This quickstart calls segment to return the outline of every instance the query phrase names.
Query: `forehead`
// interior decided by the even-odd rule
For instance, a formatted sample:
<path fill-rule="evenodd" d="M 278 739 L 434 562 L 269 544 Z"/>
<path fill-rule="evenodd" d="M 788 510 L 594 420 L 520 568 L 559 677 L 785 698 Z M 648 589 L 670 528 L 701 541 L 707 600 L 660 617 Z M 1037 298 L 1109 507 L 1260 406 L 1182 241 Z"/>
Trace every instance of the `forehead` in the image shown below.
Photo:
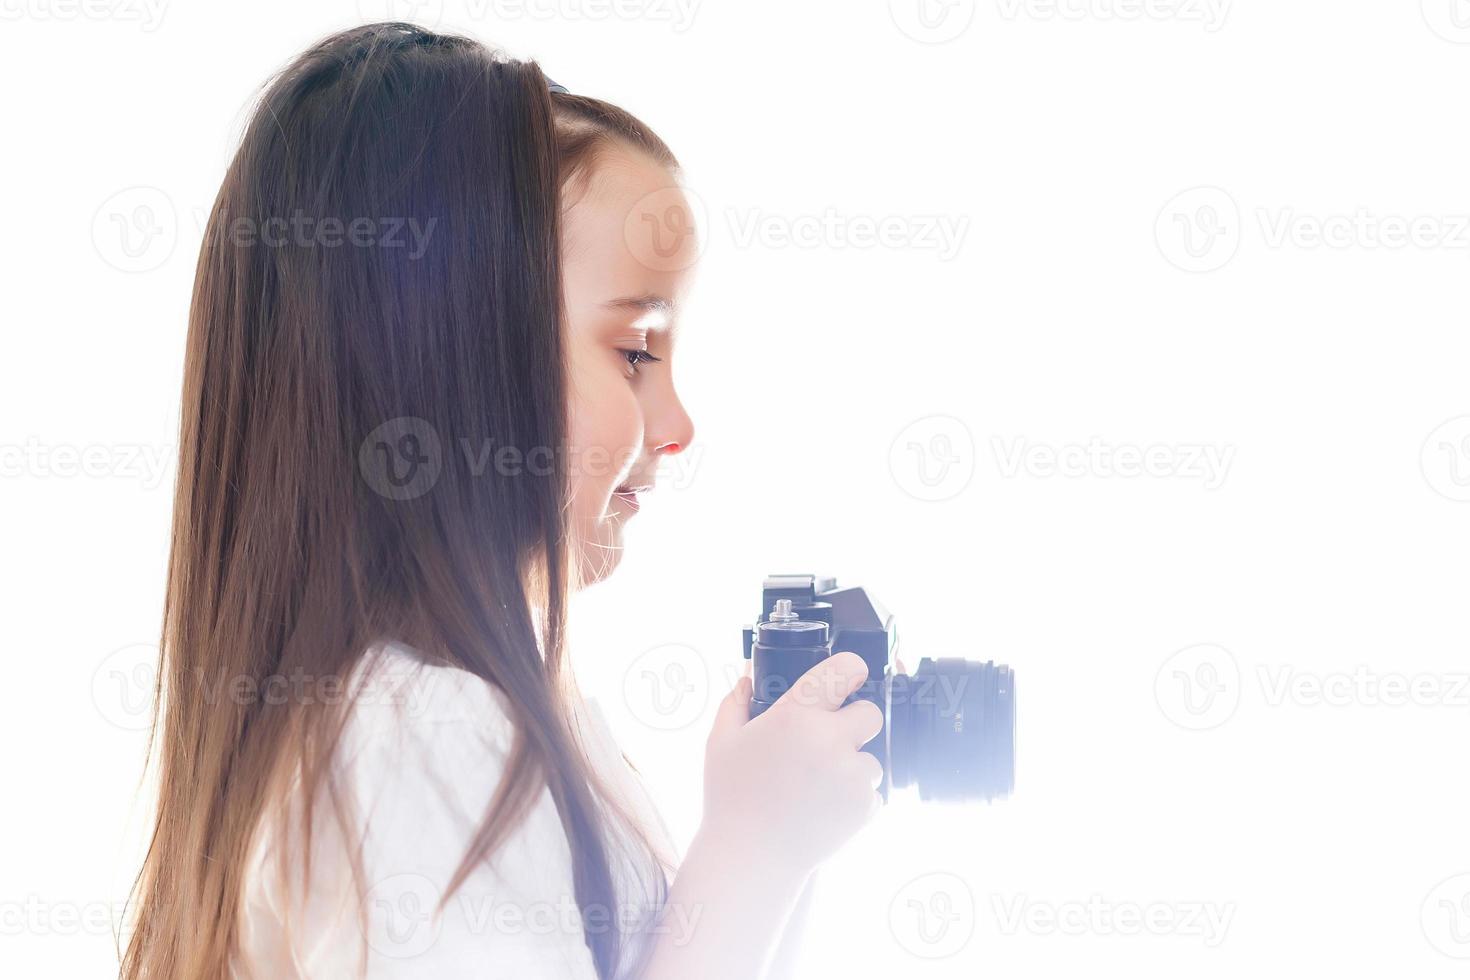
<path fill-rule="evenodd" d="M 685 288 L 688 273 L 699 251 L 692 209 L 674 174 L 640 151 L 630 148 L 606 149 L 595 162 L 587 179 L 567 188 L 563 202 L 562 241 L 563 261 L 569 290 L 577 286 L 627 294 L 651 293 L 673 297 Z"/>

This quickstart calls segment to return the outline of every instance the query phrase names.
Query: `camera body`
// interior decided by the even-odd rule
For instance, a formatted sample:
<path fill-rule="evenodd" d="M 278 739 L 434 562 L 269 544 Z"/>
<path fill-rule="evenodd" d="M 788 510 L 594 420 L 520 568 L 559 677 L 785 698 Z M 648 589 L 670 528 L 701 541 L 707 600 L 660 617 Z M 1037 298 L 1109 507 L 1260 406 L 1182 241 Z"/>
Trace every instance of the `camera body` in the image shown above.
<path fill-rule="evenodd" d="M 1013 671 L 1006 665 L 952 657 L 922 658 L 912 674 L 899 673 L 894 660 L 898 639 L 894 619 L 861 587 L 838 588 L 835 578 L 797 574 L 768 576 L 763 583 L 760 618 L 743 632 L 744 656 L 752 661 L 752 719 L 768 709 L 808 670 L 835 652 L 853 651 L 867 663 L 868 679 L 845 701 L 870 700 L 883 711 L 883 730 L 861 748 L 877 757 L 885 772 L 879 792 L 887 802 L 891 787 L 916 786 L 921 800 L 967 801 L 1004 799 L 1014 788 L 1015 688 Z"/>

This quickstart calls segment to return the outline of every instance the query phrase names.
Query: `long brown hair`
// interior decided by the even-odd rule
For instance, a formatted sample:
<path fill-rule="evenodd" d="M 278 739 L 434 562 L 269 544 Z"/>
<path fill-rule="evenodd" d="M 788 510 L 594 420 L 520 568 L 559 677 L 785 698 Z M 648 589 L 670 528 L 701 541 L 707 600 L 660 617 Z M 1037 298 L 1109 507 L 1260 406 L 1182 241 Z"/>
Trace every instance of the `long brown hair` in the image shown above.
<path fill-rule="evenodd" d="M 132 931 L 120 967 L 125 980 L 226 976 L 235 953 L 246 864 L 259 820 L 276 812 L 288 773 L 300 772 L 309 825 L 314 787 L 335 787 L 332 760 L 347 708 L 289 699 L 204 697 L 216 684 L 294 676 L 347 678 L 364 652 L 392 639 L 479 676 L 509 696 L 516 734 L 502 783 L 447 893 L 498 846 L 548 787 L 570 842 L 578 906 L 609 910 L 616 899 L 608 826 L 625 815 L 579 750 L 565 698 L 575 687 L 564 664 L 565 599 L 574 582 L 565 508 L 569 484 L 560 453 L 545 453 L 554 466 L 476 467 L 459 446 L 546 450 L 564 445 L 567 412 L 559 238 L 563 188 L 588 177 L 602 148 L 629 143 L 676 172 L 668 147 L 631 114 L 594 98 L 552 92 L 535 62 L 509 59 L 473 39 L 384 22 L 342 31 L 312 46 L 266 85 L 210 213 L 192 296 L 182 400 L 179 466 L 150 755 L 157 752 L 158 806 L 147 856 L 133 888 Z M 383 482 L 370 450 L 405 438 L 432 473 L 427 487 Z M 600 977 L 615 975 L 624 943 L 616 928 L 585 933 Z M 634 839 L 655 868 L 661 902 L 668 865 L 634 825 Z"/>

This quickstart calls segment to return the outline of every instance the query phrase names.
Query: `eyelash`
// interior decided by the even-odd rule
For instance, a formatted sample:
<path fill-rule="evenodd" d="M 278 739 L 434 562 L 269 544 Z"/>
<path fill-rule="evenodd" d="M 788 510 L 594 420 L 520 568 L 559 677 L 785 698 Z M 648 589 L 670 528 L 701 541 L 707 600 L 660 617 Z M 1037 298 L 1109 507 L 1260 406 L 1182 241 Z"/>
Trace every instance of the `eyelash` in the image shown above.
<path fill-rule="evenodd" d="M 641 363 L 656 363 L 661 362 L 662 358 L 654 356 L 645 349 L 620 349 L 619 353 L 623 355 L 632 373 L 637 374 L 637 366 Z"/>

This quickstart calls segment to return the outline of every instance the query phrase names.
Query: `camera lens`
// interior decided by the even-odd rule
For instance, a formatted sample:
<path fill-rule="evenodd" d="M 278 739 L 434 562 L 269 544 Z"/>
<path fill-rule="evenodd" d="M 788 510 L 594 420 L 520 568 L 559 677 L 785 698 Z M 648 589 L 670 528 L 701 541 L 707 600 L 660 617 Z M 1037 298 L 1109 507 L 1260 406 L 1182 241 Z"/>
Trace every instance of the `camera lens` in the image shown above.
<path fill-rule="evenodd" d="M 1007 665 L 953 658 L 923 659 L 912 675 L 894 674 L 890 680 L 890 723 L 891 779 L 895 788 L 916 785 L 921 799 L 955 801 L 1004 799 L 1014 787 L 1015 693 L 1013 672 Z"/>

